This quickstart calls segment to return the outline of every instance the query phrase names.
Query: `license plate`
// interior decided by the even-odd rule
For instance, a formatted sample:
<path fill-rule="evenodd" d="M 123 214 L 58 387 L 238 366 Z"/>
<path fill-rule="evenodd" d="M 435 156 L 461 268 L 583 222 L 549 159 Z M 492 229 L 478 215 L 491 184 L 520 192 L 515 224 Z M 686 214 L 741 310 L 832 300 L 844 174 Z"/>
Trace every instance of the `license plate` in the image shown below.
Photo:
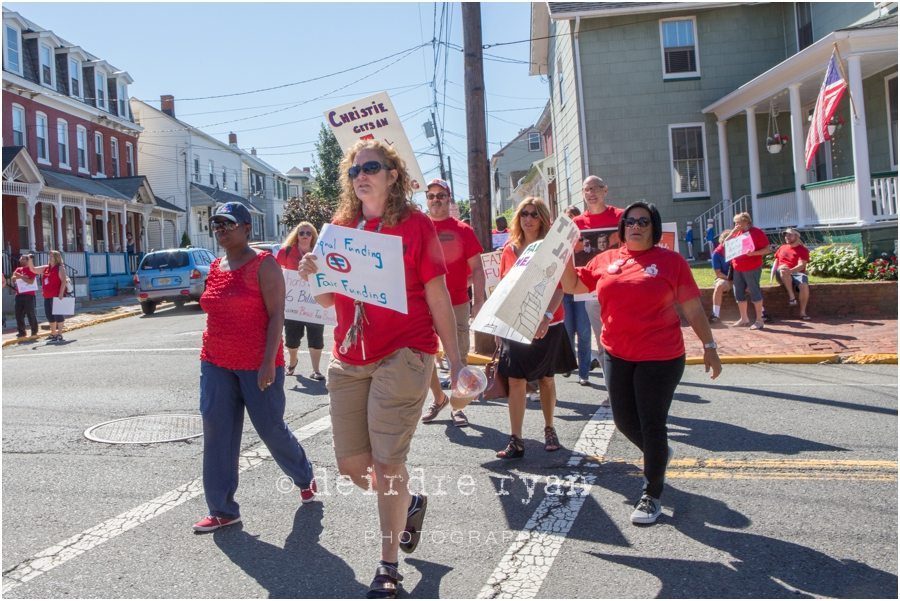
<path fill-rule="evenodd" d="M 171 280 L 171 278 L 158 278 L 157 281 L 157 285 L 166 285 L 170 284 Z"/>

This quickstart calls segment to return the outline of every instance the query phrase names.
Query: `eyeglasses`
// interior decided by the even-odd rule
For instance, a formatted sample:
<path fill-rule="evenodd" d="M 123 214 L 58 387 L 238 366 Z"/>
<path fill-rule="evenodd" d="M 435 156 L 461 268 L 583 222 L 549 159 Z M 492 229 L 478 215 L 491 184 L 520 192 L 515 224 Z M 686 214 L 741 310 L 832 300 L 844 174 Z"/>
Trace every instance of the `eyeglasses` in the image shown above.
<path fill-rule="evenodd" d="M 534 219 L 538 219 L 540 215 L 539 212 L 535 211 L 531 211 L 531 212 L 523 210 L 519 212 L 520 217 L 524 218 L 525 217 L 530 217 Z"/>
<path fill-rule="evenodd" d="M 368 161 L 360 165 L 353 165 L 348 170 L 348 175 L 351 179 L 355 179 L 361 172 L 367 175 L 374 175 L 380 172 L 382 168 L 386 169 L 390 169 L 390 167 L 378 161 L 372 160 L 374 161 Z"/>
<path fill-rule="evenodd" d="M 210 222 L 210 228 L 214 231 L 222 230 L 225 231 L 232 231 L 238 227 L 237 223 L 227 220 L 214 220 Z"/>
<path fill-rule="evenodd" d="M 303 237 L 312 237 L 312 232 L 308 231 L 299 231 L 298 234 L 298 236 Z"/>
<path fill-rule="evenodd" d="M 442 200 L 448 198 L 448 195 L 445 193 L 429 193 L 427 194 L 426 195 L 426 199 L 429 200 L 440 199 Z"/>
<path fill-rule="evenodd" d="M 648 227 L 651 223 L 650 219 L 646 217 L 634 218 L 630 217 L 624 219 L 624 223 L 625 227 L 631 228 L 636 226 L 640 228 L 644 228 Z"/>

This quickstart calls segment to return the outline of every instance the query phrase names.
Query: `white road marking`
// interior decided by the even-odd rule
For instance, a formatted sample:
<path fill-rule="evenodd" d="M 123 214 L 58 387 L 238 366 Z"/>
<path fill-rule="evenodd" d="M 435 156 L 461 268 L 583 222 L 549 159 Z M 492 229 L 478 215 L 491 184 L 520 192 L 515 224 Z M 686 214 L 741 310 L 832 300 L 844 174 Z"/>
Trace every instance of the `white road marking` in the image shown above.
<path fill-rule="evenodd" d="M 176 347 L 174 348 L 165 348 L 103 349 L 52 352 L 46 353 L 36 353 L 20 354 L 5 356 L 4 360 L 45 357 L 49 356 L 56 357 L 64 355 L 99 354 L 143 353 L 174 352 L 189 352 L 200 353 L 201 347 Z"/>
<path fill-rule="evenodd" d="M 566 466 L 573 470 L 560 480 L 564 483 L 557 494 L 547 494 L 510 547 L 478 595 L 480 599 L 509 598 L 525 599 L 536 597 L 585 501 L 597 477 L 596 470 L 599 464 L 593 458 L 605 456 L 615 428 L 613 423 L 611 410 L 607 399 L 598 409 L 584 428 Z"/>
<path fill-rule="evenodd" d="M 4 596 L 17 587 L 122 534 L 202 494 L 202 478 L 197 478 L 170 491 L 154 499 L 45 549 L 3 573 L 2 582 L 2 592 Z M 240 473 L 246 471 L 262 463 L 270 454 L 265 445 L 261 443 L 241 454 L 239 468 Z M 300 428 L 294 433 L 298 440 L 302 441 L 331 428 L 330 416 L 326 416 Z"/>

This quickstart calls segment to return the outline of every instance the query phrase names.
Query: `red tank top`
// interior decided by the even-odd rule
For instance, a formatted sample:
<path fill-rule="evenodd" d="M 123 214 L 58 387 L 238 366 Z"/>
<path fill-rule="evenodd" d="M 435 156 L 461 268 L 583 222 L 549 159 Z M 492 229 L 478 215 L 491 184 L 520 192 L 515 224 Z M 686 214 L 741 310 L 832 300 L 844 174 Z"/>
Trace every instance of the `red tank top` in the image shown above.
<path fill-rule="evenodd" d="M 221 259 L 217 259 L 211 264 L 205 290 L 200 299 L 200 303 L 207 315 L 207 327 L 203 334 L 203 343 L 200 358 L 222 368 L 238 370 L 259 370 L 265 354 L 267 330 L 269 318 L 258 281 L 258 271 L 263 260 L 272 254 L 264 250 L 236 271 L 223 271 L 219 269 Z M 280 340 L 276 356 L 276 366 L 284 366 L 283 344 Z"/>
<path fill-rule="evenodd" d="M 58 297 L 59 295 L 62 283 L 60 275 L 61 265 L 55 265 L 46 269 L 43 275 L 42 282 L 42 293 L 44 298 L 51 298 Z"/>

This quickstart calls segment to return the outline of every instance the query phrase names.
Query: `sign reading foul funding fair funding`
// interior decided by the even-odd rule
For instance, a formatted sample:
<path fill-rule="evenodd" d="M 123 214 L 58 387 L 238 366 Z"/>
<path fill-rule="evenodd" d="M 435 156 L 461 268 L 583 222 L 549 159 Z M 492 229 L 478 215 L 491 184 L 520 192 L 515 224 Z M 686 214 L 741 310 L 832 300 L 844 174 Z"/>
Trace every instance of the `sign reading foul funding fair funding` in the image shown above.
<path fill-rule="evenodd" d="M 753 251 L 756 248 L 751 236 L 748 232 L 736 237 L 728 240 L 724 243 L 726 261 L 730 261 L 736 257 L 741 256 Z"/>
<path fill-rule="evenodd" d="M 500 282 L 486 302 L 472 324 L 473 329 L 523 343 L 530 344 L 545 313 L 566 265 L 572 256 L 574 245 L 579 236 L 579 230 L 569 218 L 562 214 L 552 226 L 544 240 L 533 243 L 524 249 L 513 267 Z"/>
<path fill-rule="evenodd" d="M 310 323 L 329 325 L 336 325 L 336 315 L 333 307 L 325 308 L 318 304 L 310 288 L 310 284 L 301 277 L 296 270 L 283 270 L 282 271 L 285 282 L 285 319 Z"/>
<path fill-rule="evenodd" d="M 407 314 L 407 303 L 402 241 L 402 237 L 354 229 L 327 223 L 323 228 L 313 251 L 317 259 L 318 272 L 309 277 L 310 288 L 315 296 L 325 293 L 337 293 L 367 303 Z"/>
<path fill-rule="evenodd" d="M 391 145 L 405 162 L 407 171 L 411 179 L 414 192 L 422 191 L 424 186 L 424 177 L 417 162 L 414 152 L 397 113 L 387 93 L 380 93 L 340 106 L 325 112 L 326 119 L 344 153 L 359 140 L 378 139 Z"/>

